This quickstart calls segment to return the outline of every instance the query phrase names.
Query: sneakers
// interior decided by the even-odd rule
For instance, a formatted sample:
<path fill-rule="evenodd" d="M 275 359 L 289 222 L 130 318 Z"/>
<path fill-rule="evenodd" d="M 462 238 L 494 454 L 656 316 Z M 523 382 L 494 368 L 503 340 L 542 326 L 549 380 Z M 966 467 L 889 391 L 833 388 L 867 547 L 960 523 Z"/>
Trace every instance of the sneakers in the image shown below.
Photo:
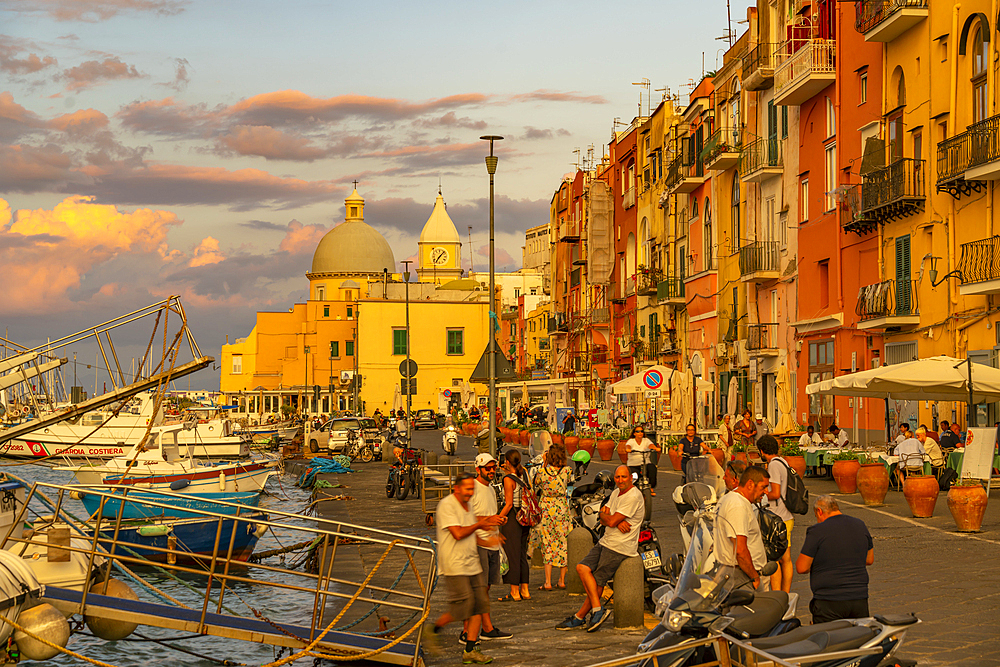
<path fill-rule="evenodd" d="M 492 662 L 494 658 L 482 654 L 477 648 L 472 651 L 463 651 L 463 664 L 488 664 Z"/>
<path fill-rule="evenodd" d="M 424 625 L 421 634 L 421 642 L 425 650 L 430 654 L 436 656 L 440 656 L 442 652 L 439 642 L 439 637 L 434 631 L 434 624 L 428 620 Z"/>
<path fill-rule="evenodd" d="M 564 631 L 582 628 L 585 624 L 585 620 L 579 618 L 574 614 L 567 618 L 561 623 L 557 625 L 555 629 Z"/>
<path fill-rule="evenodd" d="M 491 631 L 480 631 L 480 639 L 508 639 L 513 637 L 512 633 L 502 630 L 495 626 Z"/>
<path fill-rule="evenodd" d="M 601 624 L 610 616 L 612 610 L 607 607 L 603 607 L 592 612 L 590 621 L 586 629 L 589 632 L 593 632 L 598 629 Z"/>
<path fill-rule="evenodd" d="M 467 643 L 467 633 L 463 630 L 458 637 L 458 642 L 463 645 Z"/>

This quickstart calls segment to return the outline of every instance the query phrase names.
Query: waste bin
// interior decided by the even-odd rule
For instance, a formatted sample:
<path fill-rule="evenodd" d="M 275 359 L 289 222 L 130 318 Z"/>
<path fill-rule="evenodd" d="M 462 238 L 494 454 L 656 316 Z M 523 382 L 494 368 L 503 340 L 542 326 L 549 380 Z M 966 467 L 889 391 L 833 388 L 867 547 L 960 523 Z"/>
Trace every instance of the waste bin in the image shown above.
<path fill-rule="evenodd" d="M 489 453 L 489 428 L 485 428 L 480 430 L 476 437 L 476 442 L 479 453 Z"/>

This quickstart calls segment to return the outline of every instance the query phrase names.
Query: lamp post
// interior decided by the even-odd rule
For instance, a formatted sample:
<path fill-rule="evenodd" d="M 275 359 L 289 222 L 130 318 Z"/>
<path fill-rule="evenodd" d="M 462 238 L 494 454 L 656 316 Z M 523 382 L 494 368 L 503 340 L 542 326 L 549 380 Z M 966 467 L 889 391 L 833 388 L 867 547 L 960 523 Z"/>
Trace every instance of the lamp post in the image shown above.
<path fill-rule="evenodd" d="M 401 262 L 404 266 L 404 271 L 403 276 L 405 284 L 405 310 L 406 362 L 406 372 L 405 376 L 406 384 L 406 418 L 408 425 L 411 414 L 412 398 L 412 386 L 410 372 L 410 331 L 409 308 L 408 286 L 410 276 L 409 265 L 413 260 L 405 260 Z"/>
<path fill-rule="evenodd" d="M 309 394 L 308 381 L 308 371 L 310 347 L 308 345 L 304 346 L 305 368 L 305 373 L 301 409 L 304 417 L 306 414 L 306 402 L 308 399 Z"/>
<path fill-rule="evenodd" d="M 493 329 L 493 318 L 496 317 L 495 294 L 494 215 L 494 177 L 498 164 L 498 157 L 494 155 L 494 142 L 503 140 L 503 136 L 493 135 L 485 135 L 480 138 L 489 142 L 491 152 L 485 159 L 489 176 L 490 189 L 489 194 L 489 311 L 488 323 L 489 335 L 487 354 L 487 369 L 489 381 L 488 395 L 489 425 L 489 453 L 495 457 L 497 453 L 496 434 L 497 427 L 496 418 L 496 352 L 495 337 Z"/>

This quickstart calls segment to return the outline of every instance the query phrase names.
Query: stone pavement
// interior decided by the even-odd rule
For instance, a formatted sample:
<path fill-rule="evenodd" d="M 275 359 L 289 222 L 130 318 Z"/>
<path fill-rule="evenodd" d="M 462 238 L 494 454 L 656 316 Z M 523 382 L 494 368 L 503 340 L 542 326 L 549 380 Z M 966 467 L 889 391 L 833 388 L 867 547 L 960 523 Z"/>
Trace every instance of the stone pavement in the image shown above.
<path fill-rule="evenodd" d="M 923 622 L 909 631 L 900 655 L 918 660 L 921 666 L 1000 667 L 1000 509 L 1000 491 L 993 490 L 982 532 L 972 535 L 957 534 L 943 495 L 939 499 L 933 519 L 912 519 L 901 493 L 890 491 L 884 507 L 866 508 L 859 495 L 839 496 L 833 480 L 808 478 L 806 482 L 812 496 L 831 492 L 839 501 L 843 512 L 864 519 L 875 539 L 875 564 L 870 567 L 870 607 L 873 613 L 914 612 Z M 484 642 L 483 652 L 496 658 L 497 665 L 584 665 L 632 653 L 645 634 L 645 629 L 615 630 L 611 620 L 596 633 L 554 631 L 554 625 L 576 610 L 582 598 L 559 591 L 545 592 L 536 590 L 545 578 L 540 568 L 532 571 L 532 600 L 519 602 L 495 602 L 507 587 L 494 588 L 492 615 L 496 625 L 515 634 L 515 639 Z M 409 534 L 433 537 L 433 529 L 426 527 L 419 497 L 405 501 L 387 500 L 383 492 L 388 466 L 382 463 L 355 464 L 356 474 L 336 476 L 355 501 L 325 503 L 319 507 L 321 516 Z M 676 511 L 668 496 L 680 479 L 664 458 L 659 473 L 659 492 L 655 502 L 653 522 L 665 554 L 682 551 Z M 459 663 L 458 624 L 442 633 L 443 657 L 428 659 L 430 665 Z M 800 595 L 798 613 L 804 624 L 810 622 L 808 575 L 794 575 L 792 590 Z M 806 527 L 816 522 L 812 513 L 797 517 L 791 541 L 793 562 L 804 540 Z M 413 437 L 417 447 L 440 452 L 441 431 L 420 431 Z M 473 459 L 473 439 L 461 437 L 459 453 L 463 460 Z M 441 614 L 445 605 L 440 593 L 435 596 L 431 618 Z M 597 462 L 591 464 L 590 475 L 614 464 Z M 290 475 L 285 478 L 286 487 L 294 480 Z"/>

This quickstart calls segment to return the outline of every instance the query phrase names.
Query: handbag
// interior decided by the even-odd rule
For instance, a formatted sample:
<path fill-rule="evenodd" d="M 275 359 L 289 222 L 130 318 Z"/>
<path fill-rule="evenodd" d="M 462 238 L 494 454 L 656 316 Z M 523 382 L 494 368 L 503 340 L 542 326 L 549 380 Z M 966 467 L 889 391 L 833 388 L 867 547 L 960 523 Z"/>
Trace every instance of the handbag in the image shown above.
<path fill-rule="evenodd" d="M 784 521 L 775 513 L 762 506 L 758 506 L 758 519 L 767 558 L 770 561 L 778 561 L 789 547 L 787 531 Z"/>
<path fill-rule="evenodd" d="M 538 499 L 535 493 L 527 483 L 519 477 L 515 475 L 507 475 L 521 486 L 521 505 L 518 509 L 516 516 L 518 523 L 525 527 L 533 527 L 537 525 L 541 522 L 541 510 Z"/>

